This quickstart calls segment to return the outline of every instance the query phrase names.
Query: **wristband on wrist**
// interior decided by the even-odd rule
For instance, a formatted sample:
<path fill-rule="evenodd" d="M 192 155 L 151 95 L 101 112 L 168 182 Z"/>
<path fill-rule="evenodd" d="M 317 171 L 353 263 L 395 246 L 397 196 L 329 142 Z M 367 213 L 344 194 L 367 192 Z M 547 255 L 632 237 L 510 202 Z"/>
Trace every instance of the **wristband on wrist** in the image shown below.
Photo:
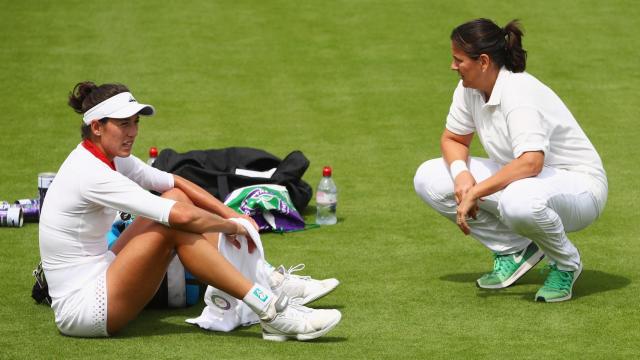
<path fill-rule="evenodd" d="M 455 160 L 451 163 L 450 168 L 450 173 L 453 180 L 462 172 L 465 171 L 469 171 L 469 170 L 465 161 L 461 160 Z"/>

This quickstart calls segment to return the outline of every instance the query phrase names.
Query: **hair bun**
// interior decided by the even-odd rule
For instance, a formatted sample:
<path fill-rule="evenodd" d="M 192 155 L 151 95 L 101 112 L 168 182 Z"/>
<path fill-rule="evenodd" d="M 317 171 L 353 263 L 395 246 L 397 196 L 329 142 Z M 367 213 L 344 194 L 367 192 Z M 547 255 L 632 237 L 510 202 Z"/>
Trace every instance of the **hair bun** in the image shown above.
<path fill-rule="evenodd" d="M 68 105 L 72 107 L 74 111 L 81 114 L 85 112 L 88 109 L 83 109 L 83 105 L 84 101 L 94 90 L 98 88 L 96 84 L 90 81 L 81 82 L 76 84 L 74 88 L 69 95 Z"/>

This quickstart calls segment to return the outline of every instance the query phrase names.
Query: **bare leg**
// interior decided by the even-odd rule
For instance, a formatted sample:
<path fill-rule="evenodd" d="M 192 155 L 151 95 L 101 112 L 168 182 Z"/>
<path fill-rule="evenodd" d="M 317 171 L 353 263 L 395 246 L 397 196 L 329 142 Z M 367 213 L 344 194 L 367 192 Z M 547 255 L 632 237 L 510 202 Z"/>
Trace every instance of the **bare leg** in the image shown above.
<path fill-rule="evenodd" d="M 172 229 L 144 218 L 137 218 L 122 235 L 113 251 L 118 255 L 107 271 L 108 316 L 107 321 L 107 331 L 112 334 L 120 330 L 140 312 L 156 292 L 164 276 L 167 267 L 175 250 L 187 269 L 202 281 L 223 290 L 241 300 L 253 285 L 224 258 L 208 238 L 217 237 L 212 234 L 203 235 L 184 232 Z M 162 196 L 184 201 L 186 196 L 179 190 L 173 189 Z"/>

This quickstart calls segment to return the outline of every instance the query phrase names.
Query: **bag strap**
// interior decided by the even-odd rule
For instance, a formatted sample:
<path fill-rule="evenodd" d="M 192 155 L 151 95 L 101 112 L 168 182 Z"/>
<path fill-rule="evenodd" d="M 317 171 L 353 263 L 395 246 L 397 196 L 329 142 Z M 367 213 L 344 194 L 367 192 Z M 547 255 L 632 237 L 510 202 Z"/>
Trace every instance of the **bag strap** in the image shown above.
<path fill-rule="evenodd" d="M 221 174 L 217 176 L 217 180 L 219 199 L 223 200 L 230 194 L 229 187 L 228 177 L 225 175 Z"/>
<path fill-rule="evenodd" d="M 35 277 L 35 283 L 32 288 L 32 297 L 37 303 L 41 304 L 45 304 L 51 306 L 52 301 L 48 291 L 48 286 L 42 265 L 41 260 L 31 274 Z"/>

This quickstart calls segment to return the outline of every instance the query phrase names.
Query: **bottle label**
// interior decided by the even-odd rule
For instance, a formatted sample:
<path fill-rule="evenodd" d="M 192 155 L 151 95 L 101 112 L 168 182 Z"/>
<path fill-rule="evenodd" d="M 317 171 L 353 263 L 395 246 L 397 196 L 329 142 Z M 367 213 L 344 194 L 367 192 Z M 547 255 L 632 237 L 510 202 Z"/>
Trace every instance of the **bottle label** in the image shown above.
<path fill-rule="evenodd" d="M 331 205 L 337 203 L 337 194 L 326 193 L 326 192 L 321 191 L 317 191 L 316 194 L 316 203 L 319 204 L 327 204 Z"/>

